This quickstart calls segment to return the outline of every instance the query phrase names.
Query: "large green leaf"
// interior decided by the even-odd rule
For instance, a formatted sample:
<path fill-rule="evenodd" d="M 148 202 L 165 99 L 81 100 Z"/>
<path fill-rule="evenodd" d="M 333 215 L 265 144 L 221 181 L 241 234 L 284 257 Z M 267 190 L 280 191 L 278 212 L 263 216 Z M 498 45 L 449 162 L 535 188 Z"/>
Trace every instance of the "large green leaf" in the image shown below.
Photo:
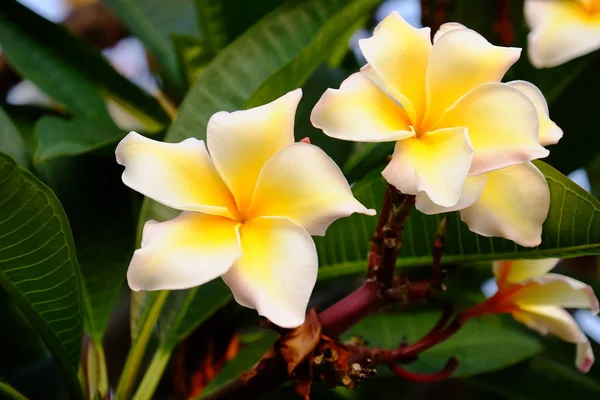
<path fill-rule="evenodd" d="M 23 139 L 13 122 L 5 111 L 5 110 L 0 107 L 0 151 L 1 151 L 9 155 L 22 167 L 27 167 L 28 165 L 27 149 Z"/>
<path fill-rule="evenodd" d="M 453 376 L 462 377 L 494 371 L 517 363 L 527 358 L 532 357 L 541 351 L 541 344 L 528 332 L 524 332 L 521 328 L 503 322 L 500 318 L 486 317 L 472 320 L 465 324 L 456 335 L 423 353 L 415 363 L 408 365 L 408 369 L 422 373 L 430 373 L 440 370 L 449 358 L 456 357 L 459 361 L 459 366 Z M 397 347 L 403 336 L 411 343 L 423 337 L 436 323 L 440 313 L 432 311 L 422 312 L 385 313 L 372 315 L 361 321 L 347 332 L 343 337 L 363 336 L 370 346 L 392 349 Z"/>
<path fill-rule="evenodd" d="M 124 22 L 127 26 L 145 45 L 158 59 L 168 72 L 170 77 L 177 82 L 182 82 L 173 46 L 169 41 L 172 34 L 198 35 L 198 28 L 196 24 L 196 14 L 192 0 L 172 0 L 167 3 L 163 0 L 106 0 L 105 2 Z"/>
<path fill-rule="evenodd" d="M 81 285 L 77 259 L 69 225 L 61 205 L 51 190 L 26 171 L 17 167 L 14 161 L 5 155 L 0 154 L 0 244 L 0 285 L 8 294 L 38 332 L 61 368 L 73 399 L 82 398 L 75 370 L 79 362 L 82 336 Z"/>
<path fill-rule="evenodd" d="M 455 263 L 502 259 L 561 257 L 565 258 L 589 254 L 600 254 L 600 204 L 595 198 L 565 176 L 545 163 L 536 161 L 536 165 L 546 177 L 551 191 L 551 203 L 549 215 L 543 227 L 542 244 L 534 248 L 524 248 L 510 241 L 498 238 L 486 238 L 470 232 L 465 224 L 461 222 L 457 212 L 449 214 L 449 224 L 443 260 L 448 263 Z M 319 255 L 320 269 L 319 278 L 327 278 L 347 274 L 360 272 L 365 269 L 369 240 L 376 224 L 376 218 L 362 215 L 354 215 L 337 221 L 329 228 L 325 237 L 315 238 Z M 404 244 L 399 254 L 397 266 L 427 265 L 431 263 L 431 249 L 437 225 L 443 215 L 427 216 L 413 209 L 403 232 Z M 386 184 L 377 170 L 354 186 L 354 195 L 367 207 L 380 208 Z"/>

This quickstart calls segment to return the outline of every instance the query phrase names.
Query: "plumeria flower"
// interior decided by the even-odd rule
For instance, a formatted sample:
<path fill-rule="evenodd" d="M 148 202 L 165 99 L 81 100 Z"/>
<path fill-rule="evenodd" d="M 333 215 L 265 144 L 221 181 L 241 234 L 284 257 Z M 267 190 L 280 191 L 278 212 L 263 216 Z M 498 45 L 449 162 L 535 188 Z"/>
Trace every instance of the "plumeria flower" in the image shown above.
<path fill-rule="evenodd" d="M 528 54 L 531 62 L 536 68 L 553 67 L 600 49 L 600 0 L 525 0 L 524 7 L 525 16 L 531 31 L 528 36 Z"/>
<path fill-rule="evenodd" d="M 123 182 L 133 189 L 169 207 L 183 211 L 177 218 L 161 223 L 149 220 L 144 227 L 141 248 L 135 251 L 127 275 L 129 286 L 134 290 L 184 289 L 197 286 L 219 277 L 230 287 L 237 302 L 244 306 L 253 308 L 279 326 L 289 328 L 303 324 L 307 304 L 317 277 L 317 253 L 311 235 L 323 235 L 332 221 L 355 212 L 374 215 L 376 211 L 367 209 L 353 197 L 347 181 L 335 163 L 319 147 L 306 143 L 294 143 L 294 115 L 303 92 L 298 89 L 267 105 L 243 111 L 215 113 L 209 121 L 207 131 L 207 150 L 203 141 L 191 138 L 175 144 L 158 142 L 132 132 L 121 141 L 116 150 L 117 163 L 125 166 Z"/>
<path fill-rule="evenodd" d="M 549 212 L 550 204 L 550 189 L 543 174 L 529 161 L 482 174 L 468 176 L 462 189 L 462 194 L 456 205 L 451 207 L 440 207 L 425 195 L 419 197 L 417 206 L 426 214 L 434 214 L 459 210 L 462 221 L 466 223 L 471 231 L 487 237 L 497 236 L 512 240 L 522 246 L 535 247 L 541 243 L 543 224 Z M 539 127 L 539 140 L 542 145 L 556 144 L 563 135 L 562 131 L 549 117 L 548 105 L 541 91 L 529 82 L 521 81 L 513 81 L 506 84 L 519 90 L 533 102 L 537 111 Z"/>
<path fill-rule="evenodd" d="M 598 300 L 591 287 L 582 282 L 566 276 L 548 272 L 557 264 L 558 259 L 499 261 L 493 263 L 493 270 L 499 290 L 491 297 L 485 301 L 461 313 L 463 321 L 485 314 L 511 313 L 514 318 L 530 328 L 544 335 L 550 333 L 565 341 L 577 344 L 576 365 L 581 372 L 588 372 L 594 362 L 594 357 L 590 343 L 573 318 L 564 308 L 581 308 L 590 309 L 596 314 L 599 310 Z"/>
<path fill-rule="evenodd" d="M 368 63 L 358 72 L 346 79 L 338 90 L 328 89 L 314 108 L 311 117 L 312 123 L 330 136 L 347 140 L 373 142 L 397 141 L 393 157 L 383 172 L 384 178 L 403 193 L 420 196 L 425 193 L 437 206 L 448 207 L 455 206 L 461 197 L 462 188 L 467 175 L 475 175 L 547 156 L 549 152 L 539 144 L 538 135 L 539 124 L 536 109 L 528 95 L 515 86 L 500 82 L 506 71 L 520 56 L 520 49 L 494 46 L 476 32 L 456 23 L 444 24 L 430 43 L 430 28 L 415 29 L 394 12 L 378 25 L 372 37 L 360 41 L 360 46 Z"/>

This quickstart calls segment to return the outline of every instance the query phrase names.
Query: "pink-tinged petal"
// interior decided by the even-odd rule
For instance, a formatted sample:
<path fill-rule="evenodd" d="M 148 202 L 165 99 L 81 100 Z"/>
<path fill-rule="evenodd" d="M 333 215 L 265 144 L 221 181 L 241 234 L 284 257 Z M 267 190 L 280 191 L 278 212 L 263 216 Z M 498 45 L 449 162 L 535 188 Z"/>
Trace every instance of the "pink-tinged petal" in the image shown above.
<path fill-rule="evenodd" d="M 468 225 L 470 230 L 483 236 L 492 237 L 502 237 L 513 241 L 523 246 L 530 247 L 538 246 L 541 242 L 542 226 L 548 214 L 550 205 L 550 191 L 544 176 L 532 163 L 527 162 L 487 173 L 488 180 L 481 196 L 473 205 L 460 211 L 461 219 Z"/>
<path fill-rule="evenodd" d="M 517 89 L 531 100 L 535 107 L 538 115 L 539 132 L 538 135 L 540 144 L 543 146 L 555 144 L 562 138 L 563 132 L 549 117 L 549 109 L 545 98 L 542 92 L 534 85 L 526 81 L 512 81 L 507 83 L 509 85 Z"/>
<path fill-rule="evenodd" d="M 442 207 L 433 202 L 426 193 L 422 192 L 416 196 L 416 208 L 425 214 L 431 215 L 436 214 L 450 212 L 460 210 L 470 206 L 480 198 L 488 178 L 484 175 L 478 175 L 476 176 L 467 176 L 463 185 L 461 195 L 456 205 L 449 207 Z"/>
<path fill-rule="evenodd" d="M 410 121 L 403 108 L 363 73 L 359 72 L 351 75 L 343 82 L 338 90 L 332 89 L 327 90 L 313 109 L 310 117 L 312 125 L 321 129 L 329 136 L 344 140 L 368 142 L 380 142 L 400 140 L 414 135 L 410 127 Z"/>
<path fill-rule="evenodd" d="M 286 146 L 294 142 L 294 122 L 297 106 L 302 96 L 302 91 L 297 89 L 266 105 L 246 110 L 229 113 L 224 111 L 214 114 L 208 122 L 207 133 L 208 148 L 218 170 L 233 194 L 240 212 L 244 214 L 251 201 L 259 174 L 265 164 L 273 155 Z"/>
<path fill-rule="evenodd" d="M 517 89 L 502 83 L 487 83 L 479 86 L 468 93 L 456 102 L 451 108 L 446 111 L 439 121 L 432 129 L 456 127 L 466 127 L 475 153 L 471 167 L 470 174 L 475 175 L 546 156 L 550 153 L 540 145 L 538 137 L 539 128 L 537 111 L 531 100 Z"/>
<path fill-rule="evenodd" d="M 318 266 L 316 249 L 311 237 L 304 229 L 287 218 L 271 217 L 264 217 L 243 223 L 240 229 L 241 243 L 243 255 L 223 277 L 224 281 L 231 289 L 235 298 L 241 305 L 252 308 L 275 324 L 285 328 L 295 328 L 303 323 L 308 302 L 316 281 Z"/>
<path fill-rule="evenodd" d="M 424 191 L 434 203 L 444 207 L 454 206 L 460 198 L 463 184 L 470 168 L 473 152 L 465 128 L 439 129 L 419 138 L 411 138 L 397 142 L 392 159 L 382 173 L 384 179 L 403 193 L 416 195 Z"/>
<path fill-rule="evenodd" d="M 454 29 L 442 35 L 432 48 L 427 69 L 426 79 L 427 97 L 427 113 L 425 117 L 425 125 L 430 126 L 436 123 L 443 113 L 460 98 L 483 83 L 494 82 L 499 82 L 507 71 L 520 57 L 520 49 L 494 46 L 478 33 L 470 29 Z"/>
<path fill-rule="evenodd" d="M 583 5 L 573 1 L 526 0 L 524 9 L 526 19 L 531 30 L 528 36 L 528 53 L 531 63 L 538 68 L 553 67 L 567 62 L 581 56 L 595 51 L 600 48 L 600 18 L 597 11 L 593 13 L 587 10 Z"/>
<path fill-rule="evenodd" d="M 127 273 L 127 279 L 131 290 L 170 290 L 185 289 L 201 285 L 226 273 L 242 253 L 239 245 L 236 222 L 227 218 L 193 212 L 184 212 L 174 219 L 160 223 L 149 221 L 144 227 L 141 248 L 135 251 Z"/>
<path fill-rule="evenodd" d="M 266 164 L 258 180 L 255 196 L 246 216 L 248 220 L 264 216 L 279 216 L 286 217 L 303 227 L 312 235 L 324 235 L 328 226 L 336 220 L 356 212 L 375 216 L 375 210 L 368 210 L 359 202 L 354 197 L 346 179 L 334 161 L 319 148 L 313 145 L 304 143 L 295 143 L 285 148 L 273 156 Z"/>
<path fill-rule="evenodd" d="M 193 138 L 187 139 L 179 143 L 164 143 L 150 139 L 131 131 L 119 144 L 116 149 L 116 156 L 117 162 L 125 167 L 122 177 L 124 183 L 131 188 L 169 207 L 181 210 L 196 211 L 216 215 L 230 217 L 236 213 L 235 203 L 232 195 L 216 170 L 203 142 Z"/>
<path fill-rule="evenodd" d="M 459 23 L 453 22 L 449 22 L 441 25 L 437 32 L 435 34 L 433 38 L 433 40 L 434 46 L 438 40 L 445 34 L 451 31 L 453 31 L 459 29 L 468 29 L 467 27 Z"/>
<path fill-rule="evenodd" d="M 555 306 L 528 306 L 522 308 L 518 311 L 512 313 L 515 319 L 532 329 L 544 335 L 550 333 L 567 342 L 578 344 L 577 348 L 576 365 L 581 372 L 587 372 L 590 368 L 594 361 L 594 358 L 589 341 L 585 334 L 581 331 L 576 322 L 570 314 L 562 308 Z"/>
<path fill-rule="evenodd" d="M 425 76 L 430 50 L 431 52 L 430 28 L 417 29 L 409 25 L 397 12 L 393 12 L 375 28 L 373 36 L 359 41 L 359 45 L 368 63 L 379 75 L 386 89 L 396 97 L 405 107 L 413 122 L 420 120 L 423 116 L 418 114 L 423 112 L 425 108 Z M 406 99 L 411 102 L 409 106 Z"/>
<path fill-rule="evenodd" d="M 586 284 L 570 277 L 558 274 L 549 273 L 544 275 L 531 278 L 522 282 L 523 288 L 514 295 L 512 299 L 518 306 L 541 305 L 554 305 L 566 308 L 583 308 L 590 309 L 597 314 L 600 309 L 598 300 L 592 288 Z"/>
<path fill-rule="evenodd" d="M 543 276 L 555 267 L 559 260 L 558 258 L 550 258 L 546 259 L 513 260 L 495 261 L 493 264 L 493 271 L 500 287 L 507 283 L 519 283 L 525 280 Z"/>

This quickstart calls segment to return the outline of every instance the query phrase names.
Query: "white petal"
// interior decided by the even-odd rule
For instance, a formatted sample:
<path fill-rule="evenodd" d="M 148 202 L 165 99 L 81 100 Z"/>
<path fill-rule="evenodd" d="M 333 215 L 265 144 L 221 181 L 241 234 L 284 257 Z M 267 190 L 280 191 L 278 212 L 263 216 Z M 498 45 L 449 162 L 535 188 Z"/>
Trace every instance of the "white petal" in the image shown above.
<path fill-rule="evenodd" d="M 147 138 L 134 132 L 130 132 L 119 144 L 116 149 L 116 156 L 117 162 L 125 167 L 122 178 L 124 183 L 131 188 L 169 207 L 181 210 L 196 211 L 229 217 L 235 214 L 235 203 L 231 194 L 216 170 L 203 142 L 193 138 L 188 139 L 176 144 L 159 142 Z"/>
<path fill-rule="evenodd" d="M 363 73 L 359 72 L 350 76 L 343 82 L 338 90 L 332 89 L 327 89 L 312 111 L 310 119 L 314 126 L 321 129 L 329 136 L 344 140 L 371 142 L 377 142 L 394 141 L 414 136 L 410 126 L 410 121 L 403 108 L 398 104 Z"/>
<path fill-rule="evenodd" d="M 481 235 L 491 237 L 497 236 L 505 238 L 527 247 L 535 247 L 541 243 L 542 226 L 548 214 L 550 205 L 550 190 L 543 175 L 532 163 L 522 163 L 485 174 L 488 179 L 481 197 L 472 206 L 460 211 L 461 219 L 468 225 L 470 230 Z"/>
<path fill-rule="evenodd" d="M 449 22 L 441 25 L 437 32 L 435 34 L 433 38 L 433 42 L 434 44 L 445 34 L 451 31 L 453 31 L 459 29 L 468 29 L 467 27 L 459 23 L 453 22 Z"/>
<path fill-rule="evenodd" d="M 243 255 L 223 277 L 226 284 L 230 286 L 235 298 L 241 305 L 252 308 L 275 324 L 285 328 L 295 328 L 304 322 L 307 305 L 316 281 L 318 266 L 316 249 L 311 237 L 303 228 L 286 218 L 265 217 L 243 223 L 240 232 Z"/>
<path fill-rule="evenodd" d="M 295 143 L 283 149 L 267 162 L 258 180 L 255 196 L 247 214 L 247 220 L 263 216 L 280 216 L 287 217 L 303 227 L 312 235 L 324 235 L 327 228 L 333 221 L 356 212 L 371 215 L 375 215 L 375 210 L 368 210 L 358 201 L 354 197 L 348 183 L 339 168 L 332 159 L 319 148 L 313 145 L 304 143 Z"/>
<path fill-rule="evenodd" d="M 513 260 L 495 261 L 493 264 L 493 271 L 499 285 L 502 286 L 506 283 L 517 283 L 529 279 L 543 276 L 555 267 L 559 260 L 558 258 L 549 258 L 547 259 L 531 259 Z"/>
<path fill-rule="evenodd" d="M 541 145 L 544 146 L 558 143 L 558 141 L 563 137 L 563 132 L 549 117 L 549 109 L 545 98 L 542 92 L 534 85 L 526 81 L 513 81 L 506 83 L 509 85 L 517 89 L 529 98 L 535 106 L 538 115 L 539 129 L 539 140 Z"/>
<path fill-rule="evenodd" d="M 246 110 L 229 113 L 224 111 L 214 114 L 208 122 L 207 133 L 208 148 L 218 170 L 233 194 L 240 212 L 244 213 L 250 203 L 259 174 L 265 164 L 277 151 L 294 142 L 294 122 L 297 106 L 302 96 L 302 91 L 297 89 L 266 105 Z"/>
<path fill-rule="evenodd" d="M 237 232 L 237 223 L 227 218 L 193 212 L 184 212 L 174 219 L 160 223 L 153 221 L 147 222 L 143 229 L 142 247 L 134 252 L 127 274 L 128 283 L 132 290 L 171 290 L 191 288 L 203 284 L 224 274 L 241 255 Z"/>
<path fill-rule="evenodd" d="M 465 128 L 440 129 L 420 138 L 410 138 L 397 142 L 392 159 L 382 173 L 385 179 L 403 193 L 416 195 L 420 192 L 425 192 L 433 202 L 441 206 L 448 207 L 454 206 L 459 200 L 463 184 L 467 176 L 471 163 L 473 152 Z"/>
<path fill-rule="evenodd" d="M 475 176 L 467 176 L 467 177 L 462 188 L 461 195 L 456 205 L 449 207 L 442 207 L 433 202 L 426 193 L 422 192 L 417 195 L 415 205 L 418 210 L 428 215 L 438 214 L 460 210 L 470 206 L 480 197 L 487 181 L 487 177 L 484 175 L 479 175 Z"/>
<path fill-rule="evenodd" d="M 459 127 L 468 127 L 469 138 L 475 151 L 471 167 L 470 174 L 475 175 L 546 156 L 550 153 L 540 145 L 538 136 L 539 128 L 537 111 L 531 100 L 517 89 L 508 85 L 500 83 L 487 83 L 477 87 L 458 100 L 451 108 L 446 111 L 439 121 L 432 129 Z"/>
<path fill-rule="evenodd" d="M 528 54 L 531 62 L 536 68 L 552 67 L 562 64 L 573 59 L 600 49 L 600 17 L 590 15 L 582 5 L 569 1 L 550 1 L 528 0 L 525 3 L 525 14 L 528 24 L 532 29 L 528 36 Z"/>

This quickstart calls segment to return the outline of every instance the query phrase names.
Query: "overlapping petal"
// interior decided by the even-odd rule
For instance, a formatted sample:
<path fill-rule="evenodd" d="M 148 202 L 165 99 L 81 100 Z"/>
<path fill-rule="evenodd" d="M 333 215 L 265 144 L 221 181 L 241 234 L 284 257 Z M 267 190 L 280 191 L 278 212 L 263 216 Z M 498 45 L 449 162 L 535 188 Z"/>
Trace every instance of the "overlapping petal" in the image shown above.
<path fill-rule="evenodd" d="M 482 193 L 488 178 L 484 175 L 478 175 L 476 176 L 467 176 L 463 185 L 460 197 L 458 201 L 454 206 L 448 207 L 442 207 L 432 201 L 426 193 L 422 192 L 417 195 L 415 205 L 417 209 L 427 215 L 431 215 L 460 210 L 470 206 L 478 200 Z"/>
<path fill-rule="evenodd" d="M 338 90 L 332 89 L 327 90 L 313 109 L 311 115 L 311 123 L 329 136 L 344 140 L 371 142 L 379 142 L 400 140 L 415 135 L 410 126 L 410 120 L 404 109 L 362 72 L 351 75 L 343 82 Z"/>
<path fill-rule="evenodd" d="M 397 100 L 401 102 L 406 109 L 413 122 L 422 118 L 421 114 L 425 108 L 425 73 L 432 45 L 430 38 L 430 28 L 416 29 L 408 23 L 396 12 L 392 12 L 389 16 L 384 19 L 376 28 L 372 37 L 360 40 L 359 45 L 368 63 L 379 75 L 387 90 L 395 96 Z"/>
<path fill-rule="evenodd" d="M 439 121 L 432 129 L 446 128 L 460 126 L 468 128 L 469 137 L 475 151 L 470 173 L 478 174 L 542 157 L 546 157 L 549 152 L 539 144 L 538 133 L 539 129 L 538 116 L 536 109 L 531 100 L 518 89 L 502 83 L 488 83 L 483 84 L 472 90 L 455 103 L 451 108 L 446 111 Z"/>
<path fill-rule="evenodd" d="M 550 205 L 550 191 L 544 176 L 532 163 L 527 162 L 500 169 L 486 174 L 488 180 L 481 196 L 473 205 L 461 211 L 461 219 L 468 225 L 470 230 L 481 235 L 490 237 L 499 236 L 513 241 L 523 246 L 532 247 L 539 245 L 541 241 L 542 226 L 548 214 Z"/>
<path fill-rule="evenodd" d="M 425 125 L 430 126 L 436 123 L 441 115 L 458 99 L 481 84 L 491 82 L 499 82 L 510 66 L 518 60 L 521 50 L 517 48 L 500 47 L 492 45 L 481 35 L 470 29 L 455 29 L 447 32 L 440 37 L 432 48 L 426 72 L 427 112 L 425 119 Z"/>
<path fill-rule="evenodd" d="M 542 146 L 556 144 L 563 137 L 563 132 L 549 117 L 549 111 L 547 102 L 543 94 L 536 86 L 529 82 L 520 80 L 508 82 L 507 84 L 517 89 L 522 93 L 527 96 L 534 105 L 538 115 L 539 133 L 539 141 Z"/>
<path fill-rule="evenodd" d="M 163 204 L 176 209 L 194 211 L 230 217 L 234 215 L 236 209 L 234 200 L 230 192 L 216 170 L 203 142 L 193 138 L 187 139 L 177 144 L 165 143 L 152 140 L 131 131 L 118 145 L 116 151 L 117 162 L 125 167 L 122 178 L 124 183 L 131 188 Z"/>
<path fill-rule="evenodd" d="M 258 180 L 255 196 L 245 218 L 251 219 L 263 216 L 280 216 L 287 217 L 303 227 L 312 235 L 324 235 L 327 228 L 336 219 L 347 216 L 355 212 L 371 215 L 375 215 L 375 210 L 368 210 L 359 201 L 355 199 L 345 178 L 336 163 L 319 148 L 313 145 L 304 143 L 295 143 L 283 149 L 267 162 Z"/>
<path fill-rule="evenodd" d="M 559 260 L 556 258 L 548 258 L 546 259 L 522 260 L 514 260 L 496 261 L 493 265 L 493 271 L 500 287 L 507 283 L 518 283 L 524 280 L 543 276 L 555 267 Z"/>
<path fill-rule="evenodd" d="M 473 151 L 465 128 L 450 128 L 437 130 L 419 138 L 411 138 L 397 142 L 392 159 L 382 173 L 385 179 L 403 193 L 416 195 L 420 192 L 425 192 L 434 203 L 446 207 L 454 206 L 459 200 L 463 184 L 470 168 Z"/>
<path fill-rule="evenodd" d="M 551 67 L 556 66 L 596 50 L 600 48 L 600 15 L 597 10 L 593 10 L 589 7 L 597 7 L 596 3 L 587 5 L 574 1 L 560 1 L 526 0 L 524 10 L 526 19 L 531 31 L 528 36 L 528 54 L 531 62 L 536 68 Z"/>
<path fill-rule="evenodd" d="M 468 29 L 467 27 L 459 23 L 453 22 L 449 22 L 441 25 L 434 35 L 433 40 L 434 46 L 440 38 L 445 34 L 451 31 L 453 31 L 459 29 Z"/>
<path fill-rule="evenodd" d="M 242 111 L 228 112 L 219 112 L 213 115 L 209 121 L 207 129 L 209 151 L 219 172 L 235 197 L 238 209 L 242 213 L 246 210 L 250 203 L 259 174 L 266 162 L 277 152 L 286 146 L 294 142 L 294 121 L 296 109 L 302 95 L 301 89 L 297 89 L 266 105 Z"/>
<path fill-rule="evenodd" d="M 243 255 L 223 277 L 233 293 L 236 300 L 242 305 L 256 309 L 260 315 L 264 316 L 274 323 L 285 328 L 293 328 L 301 325 L 304 321 L 307 304 L 316 281 L 318 265 L 316 249 L 313 240 L 304 229 L 287 218 L 275 217 L 263 217 L 244 223 L 240 229 L 241 244 Z"/>
<path fill-rule="evenodd" d="M 224 274 L 241 255 L 237 231 L 237 223 L 227 218 L 194 212 L 184 212 L 177 217 L 166 222 L 158 223 L 154 221 L 148 221 L 144 227 L 141 248 L 135 251 L 127 273 L 128 284 L 132 290 L 143 290 L 184 289 L 201 285 Z"/>

